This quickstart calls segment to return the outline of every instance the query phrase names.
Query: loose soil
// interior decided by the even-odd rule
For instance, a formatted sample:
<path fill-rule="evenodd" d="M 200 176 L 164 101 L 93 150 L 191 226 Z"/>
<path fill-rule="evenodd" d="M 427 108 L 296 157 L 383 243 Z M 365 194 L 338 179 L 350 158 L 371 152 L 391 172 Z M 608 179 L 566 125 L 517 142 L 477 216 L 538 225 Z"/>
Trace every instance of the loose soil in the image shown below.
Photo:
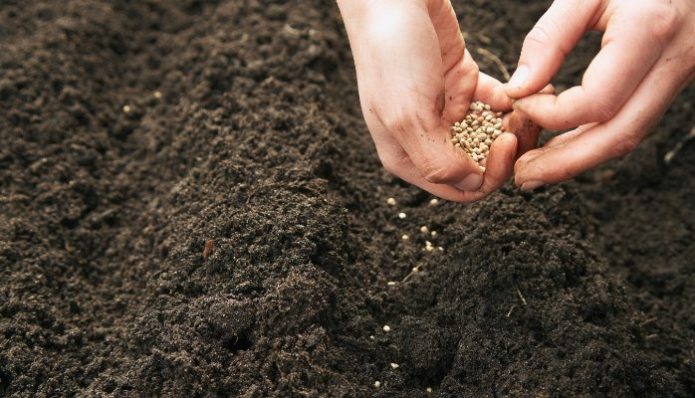
<path fill-rule="evenodd" d="M 694 88 L 682 94 L 651 137 L 636 153 L 565 184 L 527 195 L 509 185 L 480 203 L 428 205 L 432 196 L 390 177 L 381 168 L 360 114 L 350 53 L 334 2 L 249 0 L 8 1 L 0 5 L 0 395 L 23 397 L 50 396 L 425 397 L 695 396 L 695 142 L 688 143 L 670 164 L 662 159 L 694 126 Z M 524 36 L 549 2 L 468 0 L 455 2 L 472 50 L 484 46 L 512 67 Z M 556 82 L 560 90 L 576 82 L 598 44 L 592 35 L 567 62 Z M 495 64 L 479 56 L 483 70 L 501 76 Z M 422 224 L 439 232 L 434 239 L 418 232 Z M 445 250 L 425 252 L 425 239 Z M 421 270 L 391 287 L 386 282 L 403 280 L 415 266 Z M 396 206 L 386 205 L 388 196 L 399 200 Z"/>

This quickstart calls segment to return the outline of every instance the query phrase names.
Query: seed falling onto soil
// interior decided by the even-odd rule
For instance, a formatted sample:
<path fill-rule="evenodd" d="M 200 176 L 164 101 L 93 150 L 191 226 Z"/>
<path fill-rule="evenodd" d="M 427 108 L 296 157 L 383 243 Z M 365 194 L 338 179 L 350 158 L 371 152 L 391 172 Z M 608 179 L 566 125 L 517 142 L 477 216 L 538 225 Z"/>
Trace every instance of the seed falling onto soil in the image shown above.
<path fill-rule="evenodd" d="M 426 390 L 427 393 L 430 394 L 434 391 L 433 390 L 431 387 L 428 387 Z"/>
<path fill-rule="evenodd" d="M 433 207 L 438 205 L 439 204 L 439 200 L 435 198 L 434 198 L 430 200 L 429 205 Z"/>
<path fill-rule="evenodd" d="M 407 217 L 406 213 L 402 212 L 398 214 L 398 218 L 401 219 L 405 219 Z"/>
<path fill-rule="evenodd" d="M 132 109 L 129 105 L 124 105 L 122 109 L 124 113 L 130 113 Z"/>
<path fill-rule="evenodd" d="M 154 98 L 157 99 L 161 99 L 162 97 L 162 93 L 159 91 L 155 91 L 153 94 Z"/>
<path fill-rule="evenodd" d="M 469 112 L 462 121 L 456 122 L 452 128 L 452 142 L 455 147 L 463 149 L 468 155 L 484 169 L 483 165 L 489 154 L 490 149 L 494 140 L 504 132 L 502 129 L 502 113 L 492 111 L 489 105 L 476 101 L 470 105 Z"/>
<path fill-rule="evenodd" d="M 433 245 L 430 241 L 426 241 L 425 248 L 426 251 L 431 252 L 435 249 Z"/>
<path fill-rule="evenodd" d="M 374 387 L 377 388 L 379 388 L 381 385 L 380 381 L 375 381 L 374 383 Z"/>
<path fill-rule="evenodd" d="M 395 199 L 396 198 L 389 197 L 387 200 L 387 204 L 391 206 L 395 206 L 397 203 Z"/>
<path fill-rule="evenodd" d="M 420 232 L 424 234 L 426 234 L 430 231 L 429 230 L 427 226 L 421 226 L 420 228 Z"/>
<path fill-rule="evenodd" d="M 382 329 L 384 332 L 388 332 L 387 333 L 391 331 L 391 329 L 389 325 L 384 325 Z"/>
<path fill-rule="evenodd" d="M 390 365 L 393 370 L 394 368 L 394 370 L 399 368 L 399 365 L 395 363 L 391 363 Z"/>
<path fill-rule="evenodd" d="M 402 240 L 406 241 L 409 240 L 409 235 L 405 234 L 401 236 Z"/>

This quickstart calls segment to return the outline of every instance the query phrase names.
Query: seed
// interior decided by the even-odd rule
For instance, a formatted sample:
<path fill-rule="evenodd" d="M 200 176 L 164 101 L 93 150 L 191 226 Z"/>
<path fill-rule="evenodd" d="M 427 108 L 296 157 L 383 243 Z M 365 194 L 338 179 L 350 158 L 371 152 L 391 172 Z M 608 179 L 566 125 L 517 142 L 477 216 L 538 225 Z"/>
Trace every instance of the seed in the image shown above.
<path fill-rule="evenodd" d="M 161 99 L 162 97 L 162 93 L 159 91 L 155 91 L 153 94 L 154 98 L 157 99 Z"/>
<path fill-rule="evenodd" d="M 436 237 L 438 233 L 436 232 L 438 231 L 433 230 L 432 232 L 431 230 L 431 235 L 432 237 Z"/>
<path fill-rule="evenodd" d="M 387 204 L 391 206 L 395 206 L 397 203 L 395 199 L 396 198 L 390 197 L 387 200 Z"/>
<path fill-rule="evenodd" d="M 398 218 L 401 219 L 405 219 L 407 217 L 406 213 L 402 212 L 401 211 L 398 215 Z"/>
<path fill-rule="evenodd" d="M 379 388 L 381 385 L 380 381 L 375 381 L 374 383 L 374 387 L 377 388 Z"/>
<path fill-rule="evenodd" d="M 434 198 L 430 200 L 429 205 L 432 206 L 437 206 L 439 204 L 439 200 L 435 198 Z"/>
<path fill-rule="evenodd" d="M 395 286 L 397 283 L 394 281 L 390 281 L 386 283 L 388 284 L 386 285 L 391 286 Z"/>
<path fill-rule="evenodd" d="M 427 387 L 426 390 L 426 391 L 428 394 L 433 392 L 433 389 L 431 387 Z"/>
<path fill-rule="evenodd" d="M 452 127 L 452 140 L 454 147 L 462 149 L 475 161 L 482 167 L 483 161 L 487 158 L 494 139 L 503 133 L 501 117 L 504 115 L 500 112 L 493 112 L 490 106 L 479 101 L 475 101 L 470 105 L 468 114 L 459 122 Z"/>
<path fill-rule="evenodd" d="M 427 226 L 421 226 L 420 228 L 420 232 L 424 234 L 426 234 L 430 231 L 429 230 Z"/>
<path fill-rule="evenodd" d="M 390 365 L 393 370 L 394 368 L 394 370 L 399 368 L 399 365 L 395 363 L 391 363 Z"/>
<path fill-rule="evenodd" d="M 122 107 L 124 113 L 130 113 L 132 109 L 129 105 L 124 105 L 123 108 Z"/>
<path fill-rule="evenodd" d="M 405 234 L 403 234 L 401 238 L 401 239 L 405 241 L 409 240 L 409 235 Z"/>
<path fill-rule="evenodd" d="M 384 325 L 382 329 L 383 331 L 388 333 L 389 332 L 391 331 L 391 327 L 390 329 L 389 325 Z"/>

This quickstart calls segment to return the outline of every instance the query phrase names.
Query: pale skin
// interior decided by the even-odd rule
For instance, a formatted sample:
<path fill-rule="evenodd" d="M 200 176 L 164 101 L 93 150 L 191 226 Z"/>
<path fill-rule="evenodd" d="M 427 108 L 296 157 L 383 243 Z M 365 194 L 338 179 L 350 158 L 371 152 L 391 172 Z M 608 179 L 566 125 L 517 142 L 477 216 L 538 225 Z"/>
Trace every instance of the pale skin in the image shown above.
<path fill-rule="evenodd" d="M 695 0 L 556 0 L 525 40 L 517 71 L 506 85 L 480 72 L 466 47 L 450 0 L 338 0 L 355 58 L 362 110 L 382 163 L 391 173 L 442 198 L 462 202 L 479 200 L 500 187 L 514 171 L 516 184 L 525 190 L 563 181 L 632 150 L 643 140 L 674 99 L 695 78 Z M 484 175 L 472 160 L 451 145 L 449 126 L 464 116 L 472 100 L 484 101 L 500 111 L 516 110 L 505 118 L 505 128 L 515 134 L 502 134 L 493 144 Z M 586 71 L 581 85 L 557 95 L 545 89 L 559 69 L 564 59 L 584 33 L 591 29 L 605 32 L 601 50 Z M 544 147 L 535 149 L 538 131 L 528 128 L 526 117 L 548 129 L 571 130 L 548 142 Z"/>
<path fill-rule="evenodd" d="M 514 134 L 503 134 L 492 144 L 484 176 L 478 165 L 461 150 L 451 144 L 450 126 L 463 118 L 472 100 L 480 100 L 491 105 L 495 110 L 510 111 L 513 103 L 500 82 L 479 72 L 478 67 L 467 50 L 453 9 L 449 1 L 395 0 L 338 0 L 350 40 L 356 66 L 362 110 L 382 163 L 389 172 L 440 197 L 455 201 L 467 202 L 477 200 L 500 187 L 511 175 L 519 141 Z M 508 116 L 505 127 L 522 124 L 518 119 Z"/>

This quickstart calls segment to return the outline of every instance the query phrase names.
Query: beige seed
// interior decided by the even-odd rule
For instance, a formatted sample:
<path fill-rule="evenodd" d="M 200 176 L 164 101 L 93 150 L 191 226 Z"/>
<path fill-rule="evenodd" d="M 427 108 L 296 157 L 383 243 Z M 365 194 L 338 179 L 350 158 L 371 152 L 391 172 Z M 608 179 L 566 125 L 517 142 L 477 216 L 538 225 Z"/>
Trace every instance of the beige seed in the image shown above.
<path fill-rule="evenodd" d="M 399 365 L 395 363 L 391 363 L 390 365 L 393 370 L 394 368 L 394 370 L 399 368 Z"/>
<path fill-rule="evenodd" d="M 397 203 L 395 199 L 396 198 L 390 197 L 387 200 L 387 204 L 391 206 L 395 206 Z"/>
<path fill-rule="evenodd" d="M 389 325 L 384 325 L 382 329 L 384 332 L 388 332 L 387 333 L 391 331 L 391 329 Z"/>

